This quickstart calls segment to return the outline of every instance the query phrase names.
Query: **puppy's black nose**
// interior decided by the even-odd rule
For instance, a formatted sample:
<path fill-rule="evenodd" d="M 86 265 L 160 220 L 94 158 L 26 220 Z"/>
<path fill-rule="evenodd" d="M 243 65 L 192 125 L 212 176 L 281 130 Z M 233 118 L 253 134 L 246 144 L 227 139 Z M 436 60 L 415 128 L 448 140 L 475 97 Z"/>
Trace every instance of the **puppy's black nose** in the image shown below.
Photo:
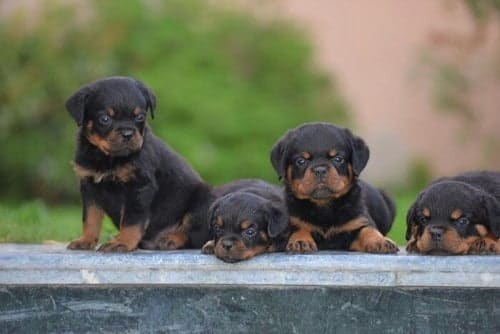
<path fill-rule="evenodd" d="M 314 167 L 312 171 L 313 171 L 313 174 L 317 177 L 323 178 L 327 176 L 328 171 L 327 167 L 323 166 L 316 166 L 318 167 Z"/>
<path fill-rule="evenodd" d="M 433 241 L 441 241 L 443 240 L 444 232 L 444 228 L 439 226 L 433 226 L 429 228 L 429 233 Z"/>
<path fill-rule="evenodd" d="M 127 141 L 128 141 L 132 138 L 134 134 L 134 130 L 132 129 L 127 129 L 129 128 L 120 130 L 120 132 L 123 138 Z"/>
<path fill-rule="evenodd" d="M 224 239 L 226 240 L 222 240 L 221 243 L 224 249 L 228 251 L 233 247 L 233 241 L 231 240 Z"/>

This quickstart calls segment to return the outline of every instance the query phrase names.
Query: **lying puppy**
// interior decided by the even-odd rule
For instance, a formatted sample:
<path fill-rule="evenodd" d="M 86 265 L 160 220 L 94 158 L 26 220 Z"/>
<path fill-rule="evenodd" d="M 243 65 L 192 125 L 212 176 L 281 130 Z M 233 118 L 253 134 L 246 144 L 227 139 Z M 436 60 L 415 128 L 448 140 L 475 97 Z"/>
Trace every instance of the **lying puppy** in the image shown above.
<path fill-rule="evenodd" d="M 203 182 L 197 174 L 181 157 L 152 134 L 151 130 L 146 124 L 146 114 L 149 109 L 152 119 L 156 101 L 153 92 L 142 83 L 134 79 L 125 77 L 111 77 L 96 81 L 80 89 L 67 100 L 66 108 L 79 126 L 78 142 L 73 164 L 75 172 L 80 179 L 80 187 L 83 204 L 83 235 L 68 245 L 68 249 L 93 249 L 98 242 L 103 218 L 106 213 L 119 230 L 119 234 L 111 241 L 102 245 L 99 250 L 105 252 L 122 252 L 135 250 L 141 240 L 146 241 L 155 239 L 159 231 L 163 231 L 162 239 L 156 243 L 163 249 L 176 249 L 184 247 L 201 247 L 208 239 L 208 230 L 206 224 L 206 213 L 213 196 L 208 185 Z"/>
<path fill-rule="evenodd" d="M 352 134 L 350 130 L 326 123 L 309 123 L 288 131 L 274 146 L 271 153 L 271 162 L 279 177 L 285 183 L 285 197 L 290 217 L 292 232 L 286 247 L 287 251 L 293 253 L 304 253 L 313 252 L 319 249 L 336 249 L 376 253 L 396 253 L 398 249 L 394 242 L 383 236 L 390 230 L 395 214 L 395 204 L 381 191 L 358 179 L 360 173 L 366 165 L 369 158 L 369 149 L 362 139 Z"/>
<path fill-rule="evenodd" d="M 215 189 L 215 194 L 220 197 L 212 205 L 208 213 L 210 230 L 214 239 L 207 242 L 201 251 L 206 254 L 214 254 L 223 261 L 232 263 L 249 259 L 261 253 L 279 251 L 284 251 L 288 235 L 288 218 L 281 188 L 256 180 L 241 180 Z"/>
<path fill-rule="evenodd" d="M 500 254 L 500 243 L 498 239 L 500 235 L 500 173 L 494 172 L 481 171 L 465 173 L 458 176 L 438 179 L 421 192 L 415 202 L 410 208 L 407 215 L 407 225 L 406 240 L 408 240 L 407 251 L 424 254 Z"/>

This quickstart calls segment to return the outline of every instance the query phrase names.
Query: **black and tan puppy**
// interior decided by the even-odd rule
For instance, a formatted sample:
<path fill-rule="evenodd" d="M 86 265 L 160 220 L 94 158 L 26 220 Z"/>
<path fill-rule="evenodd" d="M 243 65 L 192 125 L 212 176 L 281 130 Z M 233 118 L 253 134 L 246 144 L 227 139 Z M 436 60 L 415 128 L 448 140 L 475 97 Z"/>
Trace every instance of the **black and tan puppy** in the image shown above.
<path fill-rule="evenodd" d="M 283 192 L 281 188 L 275 186 L 259 180 L 241 180 L 216 188 L 215 193 L 220 197 L 212 204 L 208 215 L 209 226 L 213 239 L 207 242 L 201 251 L 206 254 L 214 254 L 223 261 L 232 263 L 249 259 L 259 254 L 267 252 L 284 251 L 288 236 L 288 216 L 283 198 Z"/>
<path fill-rule="evenodd" d="M 156 102 L 152 91 L 139 81 L 125 77 L 111 77 L 96 81 L 80 89 L 66 101 L 66 108 L 79 126 L 78 142 L 73 164 L 75 172 L 80 179 L 80 187 L 83 204 L 83 235 L 69 244 L 68 249 L 93 249 L 98 242 L 104 213 L 108 215 L 119 230 L 119 235 L 98 249 L 104 252 L 121 252 L 135 250 L 141 240 L 147 244 L 151 240 L 155 240 L 155 248 L 172 249 L 191 247 L 200 248 L 208 239 L 206 213 L 212 197 L 210 189 L 180 156 L 154 136 L 146 123 L 146 112 L 150 110 L 152 118 Z M 156 236 L 162 231 L 161 240 Z"/>
<path fill-rule="evenodd" d="M 326 123 L 309 123 L 288 131 L 274 146 L 271 153 L 271 161 L 280 178 L 285 183 L 285 197 L 289 213 L 292 231 L 287 246 L 287 251 L 293 253 L 306 253 L 324 249 L 334 249 L 376 253 L 396 253 L 399 249 L 392 241 L 383 236 L 390 230 L 395 214 L 395 207 L 392 201 L 381 191 L 358 179 L 359 174 L 367 164 L 369 157 L 369 149 L 362 139 L 352 134 L 350 130 Z"/>
<path fill-rule="evenodd" d="M 500 254 L 500 209 L 500 172 L 479 171 L 466 173 L 453 177 L 443 178 L 436 180 L 420 193 L 415 202 L 410 208 L 407 215 L 407 226 L 406 239 L 408 240 L 407 251 L 424 254 Z"/>

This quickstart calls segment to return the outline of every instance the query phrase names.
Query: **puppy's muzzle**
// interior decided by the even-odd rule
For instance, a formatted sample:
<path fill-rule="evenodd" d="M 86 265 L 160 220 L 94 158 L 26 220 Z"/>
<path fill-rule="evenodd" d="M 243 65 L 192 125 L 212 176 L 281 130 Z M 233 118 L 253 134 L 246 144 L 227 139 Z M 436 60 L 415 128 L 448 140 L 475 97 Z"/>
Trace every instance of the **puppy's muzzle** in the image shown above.
<path fill-rule="evenodd" d="M 444 235 L 445 232 L 443 227 L 441 226 L 430 226 L 429 229 L 429 233 L 431 237 L 431 239 L 435 242 L 439 242 L 443 241 Z"/>

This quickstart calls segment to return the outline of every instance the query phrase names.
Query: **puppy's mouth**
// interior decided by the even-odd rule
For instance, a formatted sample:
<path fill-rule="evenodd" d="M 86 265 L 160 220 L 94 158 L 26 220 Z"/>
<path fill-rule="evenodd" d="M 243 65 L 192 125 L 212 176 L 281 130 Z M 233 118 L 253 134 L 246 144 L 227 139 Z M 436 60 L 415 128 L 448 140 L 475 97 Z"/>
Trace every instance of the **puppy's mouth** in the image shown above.
<path fill-rule="evenodd" d="M 127 146 L 110 147 L 109 151 L 109 155 L 115 157 L 122 157 L 127 156 L 140 150 L 142 146 L 137 147 L 136 145 L 125 145 Z"/>
<path fill-rule="evenodd" d="M 316 184 L 310 195 L 312 199 L 327 199 L 333 197 L 333 196 L 336 192 L 334 188 L 323 182 Z"/>

